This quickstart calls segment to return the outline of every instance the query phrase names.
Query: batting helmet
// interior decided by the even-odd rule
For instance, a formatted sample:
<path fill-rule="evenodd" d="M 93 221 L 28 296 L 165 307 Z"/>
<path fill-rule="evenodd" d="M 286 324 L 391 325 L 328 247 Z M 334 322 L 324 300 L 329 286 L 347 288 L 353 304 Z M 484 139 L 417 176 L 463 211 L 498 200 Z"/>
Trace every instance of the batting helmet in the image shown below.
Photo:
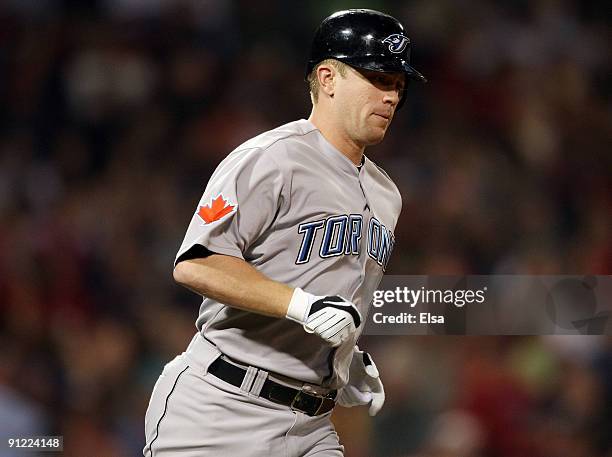
<path fill-rule="evenodd" d="M 426 78 L 410 65 L 410 40 L 404 33 L 404 28 L 400 22 L 392 16 L 370 9 L 350 9 L 337 12 L 324 19 L 317 29 L 314 37 L 306 70 L 306 78 L 320 61 L 331 58 L 341 61 L 351 66 L 368 70 L 387 72 L 404 72 L 409 79 L 427 82 Z"/>

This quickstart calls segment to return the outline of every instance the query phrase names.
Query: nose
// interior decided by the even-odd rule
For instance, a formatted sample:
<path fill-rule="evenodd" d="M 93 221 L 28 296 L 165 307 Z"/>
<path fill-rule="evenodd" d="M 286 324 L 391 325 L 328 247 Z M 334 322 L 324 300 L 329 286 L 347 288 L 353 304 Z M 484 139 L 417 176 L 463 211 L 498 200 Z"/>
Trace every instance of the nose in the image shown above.
<path fill-rule="evenodd" d="M 390 90 L 386 91 L 383 98 L 383 102 L 386 104 L 390 104 L 395 108 L 398 104 L 400 100 L 400 93 L 399 91 L 394 89 L 395 90 Z"/>

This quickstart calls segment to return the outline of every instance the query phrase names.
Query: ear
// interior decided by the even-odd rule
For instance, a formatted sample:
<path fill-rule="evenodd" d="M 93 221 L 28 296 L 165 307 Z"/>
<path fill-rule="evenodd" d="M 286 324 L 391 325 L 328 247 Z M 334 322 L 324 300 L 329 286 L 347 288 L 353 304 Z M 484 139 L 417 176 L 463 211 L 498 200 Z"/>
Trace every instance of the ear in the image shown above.
<path fill-rule="evenodd" d="M 326 94 L 330 97 L 334 97 L 335 79 L 337 74 L 336 70 L 333 66 L 329 65 L 320 65 L 317 69 L 317 76 L 320 88 L 320 90 Z"/>

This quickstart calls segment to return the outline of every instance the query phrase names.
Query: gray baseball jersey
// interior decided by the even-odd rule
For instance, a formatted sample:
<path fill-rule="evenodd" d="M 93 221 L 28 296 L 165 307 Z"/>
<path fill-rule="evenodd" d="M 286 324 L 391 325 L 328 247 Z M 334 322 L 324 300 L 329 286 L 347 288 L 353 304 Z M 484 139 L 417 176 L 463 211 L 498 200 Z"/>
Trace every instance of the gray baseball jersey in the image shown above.
<path fill-rule="evenodd" d="M 365 319 L 374 293 L 380 281 L 394 244 L 393 232 L 401 209 L 401 194 L 386 173 L 367 158 L 360 169 L 328 142 L 317 128 L 308 120 L 298 120 L 264 133 L 242 144 L 224 159 L 213 174 L 193 216 L 176 260 L 198 244 L 215 253 L 233 256 L 243 259 L 270 278 L 317 295 L 339 295 L 353 302 Z M 202 303 L 196 325 L 204 337 L 216 345 L 220 351 L 239 361 L 306 382 L 338 389 L 348 381 L 348 371 L 354 344 L 364 326 L 350 339 L 334 350 L 316 335 L 306 333 L 300 325 L 285 319 L 272 318 L 230 307 L 205 297 Z"/>

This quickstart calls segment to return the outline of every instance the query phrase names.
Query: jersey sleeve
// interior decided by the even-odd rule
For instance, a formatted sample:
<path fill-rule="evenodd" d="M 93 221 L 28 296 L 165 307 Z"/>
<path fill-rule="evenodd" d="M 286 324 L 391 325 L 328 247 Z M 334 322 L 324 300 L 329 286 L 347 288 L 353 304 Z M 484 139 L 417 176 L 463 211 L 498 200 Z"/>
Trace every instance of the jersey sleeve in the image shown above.
<path fill-rule="evenodd" d="M 281 171 L 277 164 L 270 156 L 260 149 L 233 151 L 218 167 L 213 174 L 196 208 L 189 225 L 184 239 L 175 259 L 175 265 L 182 259 L 184 254 L 196 248 L 201 251 L 229 255 L 244 259 L 244 254 L 253 243 L 272 225 L 282 200 L 283 180 Z"/>

